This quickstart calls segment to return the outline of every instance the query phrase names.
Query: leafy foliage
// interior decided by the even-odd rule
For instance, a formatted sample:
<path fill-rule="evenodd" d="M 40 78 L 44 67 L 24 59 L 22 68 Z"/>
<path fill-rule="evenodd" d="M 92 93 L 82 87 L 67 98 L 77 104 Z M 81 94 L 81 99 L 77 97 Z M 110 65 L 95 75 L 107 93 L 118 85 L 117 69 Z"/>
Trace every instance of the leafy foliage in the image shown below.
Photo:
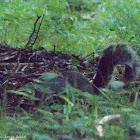
<path fill-rule="evenodd" d="M 56 45 L 58 50 L 62 50 L 73 51 L 77 53 L 90 52 L 96 50 L 102 46 L 106 47 L 105 46 L 111 42 L 125 42 L 125 43 L 129 42 L 135 46 L 135 49 L 138 50 L 139 42 L 139 8 L 139 3 L 132 0 L 126 1 L 110 1 L 102 2 L 98 1 L 94 2 L 90 0 L 86 1 L 82 0 L 70 0 L 66 1 L 56 0 L 43 1 L 45 0 L 35 1 L 26 1 L 22 0 L 18 1 L 12 1 L 9 0 L 2 2 L 0 18 L 1 41 L 9 44 L 13 46 L 23 47 L 27 41 L 28 38 L 32 30 L 36 15 L 41 15 L 45 14 L 45 18 L 43 26 L 41 28 L 40 36 L 36 45 L 36 46 L 42 46 L 47 49 L 52 49 L 53 45 Z M 94 12 L 96 17 L 92 18 L 90 16 L 89 20 L 85 20 L 81 15 L 91 14 Z M 78 11 L 78 5 L 80 8 Z"/>
<path fill-rule="evenodd" d="M 100 52 L 113 41 L 113 43 L 124 42 L 130 44 L 139 54 L 140 38 L 140 10 L 139 12 L 140 5 L 140 1 L 128 0 L 112 0 L 103 1 L 95 0 L 97 1 L 89 0 L 35 0 L 37 1 L 29 0 L 2 0 L 0 7 L 0 39 L 2 43 L 6 43 L 15 47 L 24 47 L 32 31 L 34 22 L 36 20 L 36 16 L 46 14 L 40 31 L 38 40 L 34 47 L 36 48 L 40 46 L 44 47 L 47 50 L 52 50 L 54 44 L 57 50 L 72 52 L 85 55 L 94 51 Z M 7 112 L 6 107 L 2 106 L 0 108 L 1 112 L 0 131 L 1 137 L 8 136 L 16 137 L 18 135 L 26 136 L 25 139 L 70 139 L 102 139 L 98 134 L 96 128 L 99 121 L 103 116 L 113 114 L 121 114 L 122 117 L 116 122 L 118 123 L 112 122 L 111 128 L 109 124 L 105 124 L 105 134 L 103 139 L 120 139 L 124 138 L 126 139 L 130 138 L 128 131 L 129 127 L 135 128 L 137 132 L 140 132 L 139 113 L 140 106 L 137 97 L 139 93 L 139 87 L 135 88 L 131 87 L 126 90 L 117 88 L 121 86 L 121 84 L 112 86 L 118 92 L 108 89 L 101 90 L 107 99 L 100 96 L 92 95 L 88 93 L 83 93 L 78 90 L 71 88 L 68 84 L 66 87 L 66 94 L 62 92 L 60 98 L 64 100 L 65 104 L 53 102 L 50 106 L 46 106 L 45 100 L 37 107 L 31 108 L 27 111 L 19 106 L 14 108 L 16 109 L 11 112 Z M 25 92 L 16 91 L 15 94 L 29 98 L 33 104 L 39 99 L 34 97 L 35 87 L 39 93 L 53 93 L 50 89 L 39 84 L 31 85 L 30 84 L 22 88 Z M 135 100 L 133 104 L 126 95 L 126 93 L 133 93 Z M 49 75 L 44 77 L 46 81 L 50 79 L 56 75 Z M 7 93 L 5 90 L 5 99 Z M 20 101 L 22 104 L 22 97 Z M 27 92 L 31 94 L 26 94 Z"/>

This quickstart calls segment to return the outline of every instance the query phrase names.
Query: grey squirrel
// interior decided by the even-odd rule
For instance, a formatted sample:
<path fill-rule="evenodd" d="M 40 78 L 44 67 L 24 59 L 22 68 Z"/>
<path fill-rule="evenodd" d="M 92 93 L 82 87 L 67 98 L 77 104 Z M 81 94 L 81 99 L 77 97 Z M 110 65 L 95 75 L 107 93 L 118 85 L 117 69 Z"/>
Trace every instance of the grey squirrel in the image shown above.
<path fill-rule="evenodd" d="M 98 88 L 106 87 L 111 79 L 114 67 L 119 64 L 125 65 L 125 69 L 123 81 L 126 83 L 127 83 L 133 80 L 135 77 L 137 73 L 140 66 L 139 60 L 132 49 L 123 44 L 119 44 L 117 45 L 112 45 L 105 49 L 99 62 L 99 64 L 96 76 L 95 77 L 91 83 L 80 73 L 76 71 L 68 71 L 62 72 L 62 75 L 64 76 L 59 76 L 54 79 L 51 80 L 51 84 L 49 84 L 49 88 L 50 87 L 55 83 L 55 91 L 57 91 L 57 85 L 60 92 L 61 91 L 65 88 L 66 84 L 67 83 L 68 83 L 73 87 L 78 89 L 84 92 L 86 92 L 98 95 L 100 92 Z"/>

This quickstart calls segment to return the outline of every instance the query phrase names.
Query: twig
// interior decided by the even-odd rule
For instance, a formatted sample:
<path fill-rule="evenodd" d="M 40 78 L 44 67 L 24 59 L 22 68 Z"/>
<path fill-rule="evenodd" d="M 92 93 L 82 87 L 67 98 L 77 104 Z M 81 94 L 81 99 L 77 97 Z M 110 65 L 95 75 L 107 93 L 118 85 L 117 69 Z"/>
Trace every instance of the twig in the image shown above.
<path fill-rule="evenodd" d="M 37 19 L 35 23 L 34 24 L 34 29 L 32 33 L 29 38 L 29 40 L 25 46 L 24 50 L 25 49 L 26 49 L 34 45 L 38 37 L 38 34 L 43 20 L 44 16 L 44 13 L 42 18 L 38 29 L 36 35 L 34 42 L 29 46 L 29 45 L 31 42 L 31 40 L 33 36 L 36 31 L 36 25 L 39 20 L 41 17 L 42 16 L 37 16 Z"/>
<path fill-rule="evenodd" d="M 103 117 L 100 121 L 98 126 L 97 124 L 97 131 L 99 132 L 99 136 L 103 137 L 104 135 L 103 125 L 108 121 L 111 120 L 115 119 L 120 118 L 120 114 L 116 114 L 118 115 L 110 115 Z"/>

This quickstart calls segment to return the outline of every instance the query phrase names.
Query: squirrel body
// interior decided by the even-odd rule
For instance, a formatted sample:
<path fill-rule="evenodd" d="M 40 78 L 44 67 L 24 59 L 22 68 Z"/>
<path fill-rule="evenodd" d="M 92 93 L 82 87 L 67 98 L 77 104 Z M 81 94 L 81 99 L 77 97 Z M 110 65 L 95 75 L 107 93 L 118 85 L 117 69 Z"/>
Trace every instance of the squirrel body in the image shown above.
<path fill-rule="evenodd" d="M 105 49 L 99 62 L 99 64 L 96 76 L 95 75 L 95 79 L 92 80 L 94 81 L 90 83 L 83 75 L 78 72 L 74 71 L 69 71 L 65 73 L 65 75 L 67 78 L 69 84 L 73 87 L 79 89 L 84 92 L 90 92 L 88 93 L 98 94 L 100 93 L 98 89 L 99 88 L 106 87 L 111 79 L 112 78 L 112 74 L 115 66 L 119 64 L 124 65 L 125 65 L 124 79 L 124 83 L 127 83 L 133 80 L 135 77 L 140 67 L 140 65 L 138 57 L 137 57 L 132 49 L 123 44 L 119 44 L 117 45 L 112 45 Z"/>
<path fill-rule="evenodd" d="M 117 44 L 119 45 L 112 45 L 105 49 L 99 62 L 97 73 L 93 81 L 94 82 L 88 82 L 90 81 L 83 76 L 80 72 L 76 71 L 68 70 L 70 71 L 62 71 L 62 76 L 59 75 L 59 76 L 51 80 L 51 84 L 48 84 L 49 87 L 52 87 L 52 89 L 57 88 L 54 90 L 60 92 L 64 90 L 66 86 L 66 83 L 68 83 L 73 87 L 78 89 L 84 92 L 87 92 L 92 94 L 96 94 L 96 95 L 100 94 L 99 88 L 106 87 L 111 79 L 114 68 L 116 65 L 121 64 L 126 65 L 125 69 L 124 78 L 124 82 L 127 83 L 133 80 L 135 77 L 137 73 L 138 68 L 140 68 L 140 65 L 137 57 L 134 52 L 130 48 L 125 45 Z M 55 82 L 55 86 L 54 84 Z"/>

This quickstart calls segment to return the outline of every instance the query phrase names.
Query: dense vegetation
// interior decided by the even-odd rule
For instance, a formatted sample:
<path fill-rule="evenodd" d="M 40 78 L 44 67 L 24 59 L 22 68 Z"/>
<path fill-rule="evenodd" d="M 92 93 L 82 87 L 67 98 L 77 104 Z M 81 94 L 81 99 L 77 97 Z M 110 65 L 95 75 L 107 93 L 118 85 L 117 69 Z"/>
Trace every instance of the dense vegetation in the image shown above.
<path fill-rule="evenodd" d="M 94 51 L 97 56 L 101 54 L 105 48 L 111 44 L 124 43 L 130 45 L 137 54 L 140 55 L 140 2 L 135 0 L 119 0 L 115 1 L 107 0 L 49 0 L 1 0 L 0 7 L 0 39 L 1 43 L 11 45 L 9 46 L 23 48 L 27 43 L 29 37 L 33 30 L 33 26 L 36 20 L 37 15 L 45 15 L 39 34 L 37 41 L 34 46 L 34 48 L 43 47 L 48 51 L 53 50 L 55 45 L 57 51 L 73 53 L 76 55 L 86 56 Z M 7 106 L 6 101 L 0 108 L 1 112 L 0 129 L 0 137 L 9 136 L 15 137 L 19 136 L 24 137 L 21 139 L 37 139 L 41 140 L 46 139 L 46 140 L 53 139 L 131 139 L 139 136 L 130 136 L 129 131 L 134 128 L 136 132 L 140 132 L 140 117 L 139 112 L 140 108 L 139 101 L 137 98 L 139 93 L 139 86 L 135 86 L 135 82 L 133 82 L 126 89 L 122 88 L 118 89 L 118 85 L 114 85 L 114 89 L 103 89 L 102 92 L 104 96 L 97 96 L 81 92 L 68 86 L 66 90 L 68 94 L 66 95 L 62 93 L 61 97 L 65 100 L 66 104 L 56 103 L 48 106 L 44 101 L 37 107 L 32 110 L 25 110 L 16 105 L 14 113 L 9 113 L 4 110 Z M 104 127 L 105 133 L 104 137 L 100 137 L 96 129 L 96 127 L 102 118 L 107 115 L 114 115 L 116 114 L 121 114 L 121 117 L 110 124 L 106 123 Z M 134 94 L 134 103 L 130 102 L 129 98 L 125 96 L 127 94 L 125 93 Z M 105 96 L 107 100 L 104 99 Z"/>

